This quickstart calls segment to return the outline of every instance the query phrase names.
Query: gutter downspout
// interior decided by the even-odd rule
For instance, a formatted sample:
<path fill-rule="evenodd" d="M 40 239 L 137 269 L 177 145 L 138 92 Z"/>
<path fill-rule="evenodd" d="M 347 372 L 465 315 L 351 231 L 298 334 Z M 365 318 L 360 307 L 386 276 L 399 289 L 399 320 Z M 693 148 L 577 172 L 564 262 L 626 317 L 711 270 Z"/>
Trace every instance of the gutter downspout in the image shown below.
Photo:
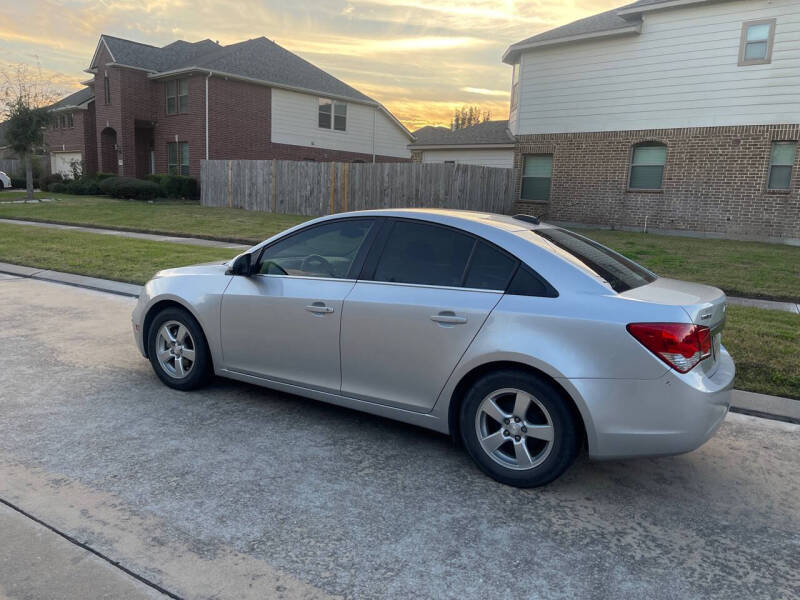
<path fill-rule="evenodd" d="M 373 106 L 373 112 L 372 135 L 372 161 L 373 165 L 376 161 L 375 148 L 375 138 L 376 118 L 377 108 Z"/>
<path fill-rule="evenodd" d="M 212 71 L 209 71 L 205 79 L 205 159 L 209 161 L 209 80 L 212 75 Z"/>

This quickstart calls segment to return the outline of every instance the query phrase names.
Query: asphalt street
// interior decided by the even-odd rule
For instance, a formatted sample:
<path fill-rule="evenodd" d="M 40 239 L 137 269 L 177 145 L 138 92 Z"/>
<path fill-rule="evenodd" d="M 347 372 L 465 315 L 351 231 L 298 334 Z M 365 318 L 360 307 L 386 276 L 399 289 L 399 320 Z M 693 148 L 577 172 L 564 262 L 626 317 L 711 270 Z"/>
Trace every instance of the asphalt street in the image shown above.
<path fill-rule="evenodd" d="M 222 380 L 199 392 L 181 393 L 162 386 L 133 344 L 129 319 L 135 300 L 46 282 L 0 276 L 0 498 L 157 586 L 180 598 L 515 598 L 798 598 L 800 587 L 800 426 L 731 414 L 716 437 L 698 451 L 677 457 L 594 463 L 582 457 L 566 475 L 545 489 L 521 490 L 503 486 L 483 476 L 447 437 L 406 425 L 296 397 Z M 8 591 L 25 589 L 27 538 L 0 518 L 0 544 L 19 548 L 18 560 L 0 560 L 0 597 L 27 598 Z"/>

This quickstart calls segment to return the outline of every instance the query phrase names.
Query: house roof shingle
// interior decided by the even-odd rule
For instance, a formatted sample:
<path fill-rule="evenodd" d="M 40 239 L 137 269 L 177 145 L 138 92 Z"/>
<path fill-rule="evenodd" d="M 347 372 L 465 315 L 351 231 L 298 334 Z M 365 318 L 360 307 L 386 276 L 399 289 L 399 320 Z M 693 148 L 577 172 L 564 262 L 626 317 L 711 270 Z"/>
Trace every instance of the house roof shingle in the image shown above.
<path fill-rule="evenodd" d="M 455 130 L 445 127 L 426 126 L 414 132 L 415 142 L 409 145 L 410 148 L 426 146 L 456 146 L 513 144 L 515 140 L 508 130 L 508 120 L 496 120 L 485 122 L 465 128 Z"/>
<path fill-rule="evenodd" d="M 513 44 L 505 51 L 503 61 L 512 65 L 521 49 L 532 46 L 553 44 L 568 40 L 569 38 L 603 34 L 613 34 L 618 31 L 637 26 L 642 20 L 636 9 L 646 10 L 656 5 L 669 3 L 675 0 L 638 0 L 632 3 L 582 19 L 567 24 L 535 35 Z M 703 2 L 708 0 L 696 0 L 696 2 Z M 624 15 L 620 13 L 624 10 Z"/>
<path fill-rule="evenodd" d="M 247 78 L 369 103 L 378 104 L 374 100 L 295 54 L 263 36 L 226 46 L 222 46 L 208 39 L 194 43 L 178 40 L 161 48 L 103 34 L 102 38 L 112 55 L 115 63 L 148 70 L 157 74 L 196 68 L 202 70 L 206 69 Z"/>
<path fill-rule="evenodd" d="M 70 107 L 77 107 L 90 101 L 95 96 L 91 87 L 86 87 L 63 98 L 51 106 L 50 109 L 53 110 Z"/>

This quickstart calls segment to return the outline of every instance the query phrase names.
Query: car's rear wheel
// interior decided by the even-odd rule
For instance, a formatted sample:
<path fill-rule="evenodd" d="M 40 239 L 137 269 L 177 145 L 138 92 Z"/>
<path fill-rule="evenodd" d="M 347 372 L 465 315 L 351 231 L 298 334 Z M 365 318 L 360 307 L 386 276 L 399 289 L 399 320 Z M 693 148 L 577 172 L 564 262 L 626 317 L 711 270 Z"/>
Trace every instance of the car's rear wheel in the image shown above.
<path fill-rule="evenodd" d="M 154 371 L 163 382 L 170 387 L 181 390 L 191 390 L 205 385 L 213 372 L 207 343 L 201 327 L 194 317 L 187 310 L 176 308 L 166 308 L 157 314 L 151 324 L 148 334 L 148 355 Z"/>
<path fill-rule="evenodd" d="M 573 462 L 578 453 L 580 441 L 579 432 L 569 407 L 560 392 L 545 378 L 521 371 L 504 370 L 490 373 L 479 379 L 468 392 L 461 407 L 460 430 L 465 447 L 478 466 L 486 473 L 501 483 L 522 487 L 532 487 L 544 485 L 559 477 Z"/>

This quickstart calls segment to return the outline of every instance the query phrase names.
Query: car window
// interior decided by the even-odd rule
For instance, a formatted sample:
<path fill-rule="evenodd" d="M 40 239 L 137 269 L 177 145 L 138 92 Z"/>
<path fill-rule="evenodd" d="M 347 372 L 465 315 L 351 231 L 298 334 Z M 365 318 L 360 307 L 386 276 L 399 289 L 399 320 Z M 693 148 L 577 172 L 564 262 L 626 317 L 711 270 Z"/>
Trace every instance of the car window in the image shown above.
<path fill-rule="evenodd" d="M 566 252 L 591 272 L 605 280 L 613 290 L 619 293 L 650 283 L 658 277 L 643 267 L 608 248 L 590 239 L 567 230 L 558 228 L 533 229 L 534 233 L 549 241 L 556 246 Z"/>
<path fill-rule="evenodd" d="M 471 236 L 448 228 L 427 224 L 399 221 L 394 224 L 376 268 L 373 280 L 378 281 L 457 287 L 461 286 L 465 268 L 475 241 Z"/>
<path fill-rule="evenodd" d="M 479 241 L 473 253 L 464 286 L 470 288 L 493 290 L 505 290 L 512 276 L 517 265 L 517 261 L 512 257 L 487 243 Z"/>
<path fill-rule="evenodd" d="M 261 255 L 258 272 L 262 274 L 271 274 L 336 278 L 346 278 L 360 248 L 367 236 L 374 221 L 366 219 L 351 219 L 315 226 L 292 235 L 267 247 Z"/>

